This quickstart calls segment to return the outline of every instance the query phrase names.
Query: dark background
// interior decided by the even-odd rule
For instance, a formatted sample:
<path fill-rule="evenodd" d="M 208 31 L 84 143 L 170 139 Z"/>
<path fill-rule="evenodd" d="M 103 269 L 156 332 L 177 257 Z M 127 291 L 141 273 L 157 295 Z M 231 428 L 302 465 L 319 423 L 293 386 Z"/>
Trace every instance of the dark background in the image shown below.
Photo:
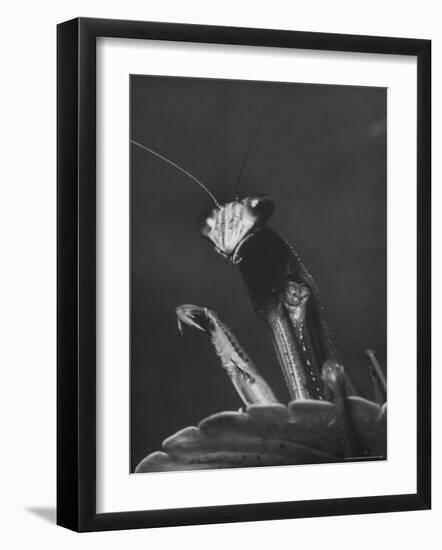
<path fill-rule="evenodd" d="M 277 96 L 255 142 L 242 176 L 241 195 L 263 192 L 273 196 L 276 210 L 268 224 L 293 244 L 317 282 L 329 322 L 346 366 L 363 392 L 371 397 L 364 352 L 367 347 L 375 348 L 384 367 L 386 362 L 386 89 L 378 88 L 256 82 L 132 75 L 130 80 L 131 138 L 153 149 L 184 167 L 208 186 L 220 202 L 231 202 L 240 165 L 262 114 Z M 196 219 L 213 206 L 211 199 L 191 179 L 147 152 L 131 144 L 131 470 L 148 453 L 160 449 L 162 440 L 181 428 L 198 423 L 203 418 L 215 412 L 238 409 L 242 404 L 211 349 L 207 337 L 186 326 L 183 338 L 178 335 L 174 310 L 178 304 L 191 303 L 213 309 L 229 325 L 282 401 L 289 399 L 270 339 L 253 312 L 237 268 L 227 264 L 196 232 Z"/>

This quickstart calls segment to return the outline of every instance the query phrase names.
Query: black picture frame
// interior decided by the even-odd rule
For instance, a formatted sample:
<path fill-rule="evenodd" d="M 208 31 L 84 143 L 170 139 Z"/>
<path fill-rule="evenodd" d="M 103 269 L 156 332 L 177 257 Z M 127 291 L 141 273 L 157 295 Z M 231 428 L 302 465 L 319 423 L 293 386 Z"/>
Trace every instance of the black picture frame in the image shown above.
<path fill-rule="evenodd" d="M 431 40 L 366 36 L 149 22 L 79 18 L 57 25 L 57 92 L 58 183 L 57 300 L 58 329 L 57 342 L 57 524 L 76 531 L 91 531 L 325 516 L 429 509 L 431 505 L 431 292 L 430 288 L 431 206 Z M 108 513 L 96 513 L 96 172 L 96 41 L 97 37 L 107 37 L 291 48 L 415 56 L 417 60 L 417 209 L 417 451 L 417 493 L 367 497 L 234 505 Z"/>

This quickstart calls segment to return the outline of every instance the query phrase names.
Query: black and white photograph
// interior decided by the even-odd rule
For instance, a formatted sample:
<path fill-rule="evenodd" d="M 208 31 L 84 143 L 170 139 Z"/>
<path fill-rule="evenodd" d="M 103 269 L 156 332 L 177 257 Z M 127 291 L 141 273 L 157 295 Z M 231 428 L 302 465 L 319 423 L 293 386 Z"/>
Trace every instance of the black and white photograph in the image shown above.
<path fill-rule="evenodd" d="M 159 2 L 84 0 L 25 2 L 4 4 L 2 34 L 2 130 L 1 260 L 2 365 L 1 547 L 9 550 L 116 549 L 273 550 L 277 547 L 336 550 L 432 549 L 440 538 L 441 517 L 442 401 L 437 393 L 442 384 L 442 293 L 437 282 L 442 279 L 442 222 L 441 149 L 442 45 L 440 2 L 399 3 L 372 0 L 364 5 L 348 0 L 329 2 L 163 0 Z"/>
<path fill-rule="evenodd" d="M 130 341 L 130 473 L 305 465 L 387 459 L 387 89 L 380 87 L 156 76 L 131 74 L 130 83 Z"/>

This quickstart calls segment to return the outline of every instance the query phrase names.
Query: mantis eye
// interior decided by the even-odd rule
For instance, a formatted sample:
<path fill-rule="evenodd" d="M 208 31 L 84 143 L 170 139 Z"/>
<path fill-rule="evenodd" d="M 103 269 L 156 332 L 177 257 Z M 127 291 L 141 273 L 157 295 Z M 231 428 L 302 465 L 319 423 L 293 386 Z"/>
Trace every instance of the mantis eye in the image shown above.
<path fill-rule="evenodd" d="M 203 237 L 207 237 L 211 232 L 216 222 L 215 218 L 212 212 L 201 216 L 197 222 L 197 229 L 199 234 Z"/>
<path fill-rule="evenodd" d="M 267 195 L 262 194 L 259 194 L 248 197 L 245 201 L 246 206 L 250 213 L 260 221 L 264 223 L 269 219 L 272 213 L 274 208 L 274 204 L 272 199 Z"/>

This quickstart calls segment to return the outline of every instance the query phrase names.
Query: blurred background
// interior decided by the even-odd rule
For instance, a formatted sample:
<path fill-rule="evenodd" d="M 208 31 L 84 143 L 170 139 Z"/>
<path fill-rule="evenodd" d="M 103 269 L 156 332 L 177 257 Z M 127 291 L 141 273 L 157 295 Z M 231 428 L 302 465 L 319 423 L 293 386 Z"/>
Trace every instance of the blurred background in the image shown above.
<path fill-rule="evenodd" d="M 253 145 L 241 181 L 241 195 L 266 192 L 275 200 L 275 211 L 268 224 L 293 244 L 317 283 L 334 337 L 347 367 L 365 396 L 372 398 L 364 351 L 369 346 L 376 350 L 382 365 L 386 365 L 386 89 L 379 88 L 164 77 L 131 75 L 131 138 L 173 160 L 206 184 L 221 203 L 231 201 L 240 167 L 261 116 L 276 98 Z M 196 183 L 160 159 L 131 144 L 131 469 L 147 454 L 159 449 L 163 440 L 176 431 L 218 411 L 237 409 L 243 405 L 213 353 L 208 338 L 198 331 L 185 328 L 183 338 L 176 329 L 175 306 L 189 302 L 213 309 L 229 325 L 283 403 L 288 401 L 288 393 L 268 335 L 254 313 L 237 268 L 227 264 L 196 232 L 196 219 L 214 204 Z"/>

